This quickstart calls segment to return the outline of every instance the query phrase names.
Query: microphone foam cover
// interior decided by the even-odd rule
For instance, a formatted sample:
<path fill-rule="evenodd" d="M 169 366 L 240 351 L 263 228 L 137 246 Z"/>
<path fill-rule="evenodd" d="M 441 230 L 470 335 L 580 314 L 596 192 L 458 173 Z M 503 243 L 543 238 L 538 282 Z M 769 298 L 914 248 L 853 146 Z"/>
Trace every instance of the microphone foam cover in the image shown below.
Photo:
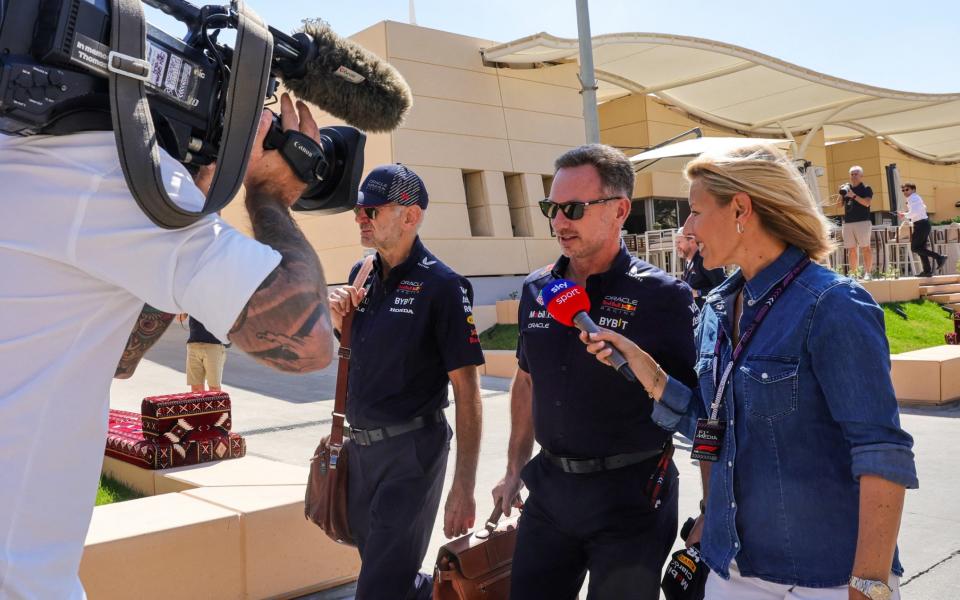
<path fill-rule="evenodd" d="M 287 77 L 283 79 L 285 86 L 299 98 L 315 104 L 332 115 L 360 129 L 371 132 L 383 132 L 393 130 L 401 124 L 412 103 L 412 95 L 408 85 L 396 69 L 358 44 L 340 37 L 323 20 L 306 20 L 301 30 L 314 40 L 317 52 L 313 60 L 309 61 L 302 77 Z M 360 83 L 353 83 L 335 74 L 342 65 L 365 78 Z"/>
<path fill-rule="evenodd" d="M 561 279 L 547 284 L 541 291 L 542 300 L 548 311 L 555 320 L 567 326 L 574 326 L 573 319 L 575 315 L 582 311 L 589 312 L 590 308 L 590 301 L 585 289 L 569 280 Z"/>

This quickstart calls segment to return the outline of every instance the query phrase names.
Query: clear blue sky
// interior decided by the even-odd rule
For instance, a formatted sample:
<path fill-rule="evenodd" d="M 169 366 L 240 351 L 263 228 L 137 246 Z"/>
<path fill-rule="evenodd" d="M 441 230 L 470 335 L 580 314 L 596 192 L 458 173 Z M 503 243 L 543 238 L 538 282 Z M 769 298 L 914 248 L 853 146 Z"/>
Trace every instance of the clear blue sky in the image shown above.
<path fill-rule="evenodd" d="M 638 31 L 696 36 L 740 45 L 817 71 L 863 83 L 901 90 L 935 93 L 960 92 L 960 2 L 953 0 L 810 0 L 787 2 L 780 0 L 590 0 L 592 34 Z M 502 42 L 543 31 L 562 37 L 577 37 L 575 0 L 416 0 L 417 25 Z M 348 36 L 382 20 L 407 21 L 409 0 L 246 0 L 268 24 L 288 32 L 294 29 L 302 18 L 322 17 L 340 34 Z M 163 23 L 151 10 L 148 19 L 170 32 L 168 21 Z"/>

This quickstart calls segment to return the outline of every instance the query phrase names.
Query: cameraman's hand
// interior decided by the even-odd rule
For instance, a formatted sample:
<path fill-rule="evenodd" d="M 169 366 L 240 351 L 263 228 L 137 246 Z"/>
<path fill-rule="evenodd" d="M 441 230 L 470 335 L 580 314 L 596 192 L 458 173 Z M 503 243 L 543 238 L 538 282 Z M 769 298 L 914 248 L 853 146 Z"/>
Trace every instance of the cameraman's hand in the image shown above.
<path fill-rule="evenodd" d="M 216 164 L 215 162 L 208 165 L 201 166 L 196 174 L 193 178 L 195 184 L 206 197 L 209 193 L 209 191 L 216 168 Z"/>
<path fill-rule="evenodd" d="M 293 205 L 306 189 L 307 184 L 300 180 L 277 150 L 264 150 L 263 144 L 270 127 L 273 116 L 268 109 L 263 110 L 244 180 L 248 200 L 252 196 L 265 196 L 277 200 L 287 207 Z M 296 130 L 319 142 L 319 129 L 308 107 L 302 102 L 298 101 L 295 108 L 289 94 L 285 93 L 281 97 L 281 120 L 283 131 Z"/>

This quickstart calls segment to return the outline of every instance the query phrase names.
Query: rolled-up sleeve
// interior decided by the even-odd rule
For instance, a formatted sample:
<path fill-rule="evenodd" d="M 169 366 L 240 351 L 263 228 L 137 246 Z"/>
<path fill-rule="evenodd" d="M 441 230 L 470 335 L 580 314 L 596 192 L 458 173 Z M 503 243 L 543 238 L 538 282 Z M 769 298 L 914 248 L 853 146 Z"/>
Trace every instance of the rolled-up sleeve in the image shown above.
<path fill-rule="evenodd" d="M 875 475 L 908 488 L 919 487 L 912 447 L 913 439 L 900 425 L 899 412 L 890 374 L 889 348 L 885 332 L 883 311 L 865 290 L 852 282 L 837 284 L 821 296 L 813 313 L 808 340 L 814 374 L 823 392 L 830 413 L 840 426 L 851 448 L 852 476 L 856 479 L 865 474 Z"/>
<path fill-rule="evenodd" d="M 651 418 L 660 427 L 669 431 L 677 431 L 689 439 L 693 439 L 695 424 L 703 411 L 698 390 L 692 389 L 677 379 L 668 377 L 660 400 L 654 403 Z"/>

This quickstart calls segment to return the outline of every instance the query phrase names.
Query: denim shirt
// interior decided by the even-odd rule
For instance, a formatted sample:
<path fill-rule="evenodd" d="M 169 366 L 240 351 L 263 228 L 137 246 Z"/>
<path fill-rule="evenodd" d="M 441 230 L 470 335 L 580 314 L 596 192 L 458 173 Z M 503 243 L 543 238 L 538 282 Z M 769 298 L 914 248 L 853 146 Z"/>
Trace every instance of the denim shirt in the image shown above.
<path fill-rule="evenodd" d="M 781 584 L 829 588 L 848 583 L 856 550 L 859 516 L 859 476 L 869 473 L 912 489 L 918 486 L 910 435 L 901 428 L 890 372 L 890 360 L 882 310 L 861 286 L 815 263 L 808 265 L 776 301 L 738 361 L 726 389 L 718 418 L 728 423 L 719 461 L 712 465 L 701 550 L 709 567 L 726 579 L 733 558 L 742 574 Z M 737 292 L 744 288 L 741 331 L 749 325 L 771 289 L 803 256 L 803 251 L 791 246 L 748 282 L 739 270 L 708 295 L 697 333 L 697 389 L 693 390 L 671 377 L 652 415 L 657 424 L 692 438 L 697 418 L 706 418 L 715 393 L 714 358 L 718 328 L 724 327 L 727 342 L 720 348 L 719 371 L 725 367 L 732 353 L 732 320 Z M 904 571 L 895 552 L 891 571 L 899 576 Z"/>

